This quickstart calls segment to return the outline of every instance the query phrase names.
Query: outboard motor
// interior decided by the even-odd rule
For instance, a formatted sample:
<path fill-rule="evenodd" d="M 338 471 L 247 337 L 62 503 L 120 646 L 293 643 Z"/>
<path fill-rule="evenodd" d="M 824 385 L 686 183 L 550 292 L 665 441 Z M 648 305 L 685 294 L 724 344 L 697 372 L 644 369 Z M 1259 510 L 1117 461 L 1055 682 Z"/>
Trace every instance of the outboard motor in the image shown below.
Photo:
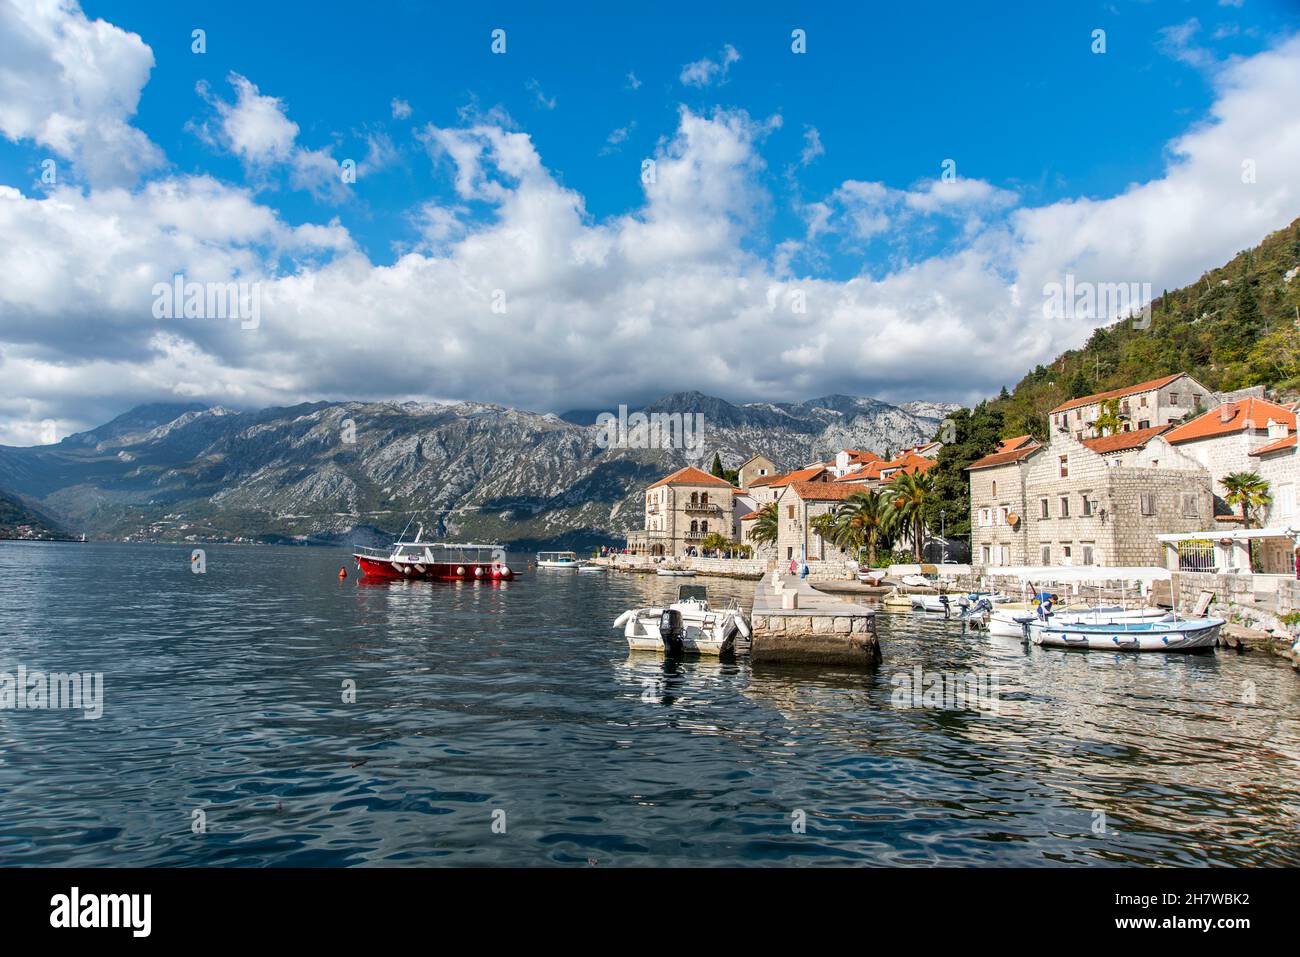
<path fill-rule="evenodd" d="M 943 607 L 945 619 L 946 618 L 950 617 L 951 611 L 949 599 L 946 594 L 940 594 L 939 599 L 940 603 Z"/>
<path fill-rule="evenodd" d="M 682 615 L 680 611 L 670 608 L 666 608 L 662 610 L 659 622 L 659 632 L 664 645 L 665 653 L 669 655 L 681 655 L 683 648 L 684 629 Z"/>

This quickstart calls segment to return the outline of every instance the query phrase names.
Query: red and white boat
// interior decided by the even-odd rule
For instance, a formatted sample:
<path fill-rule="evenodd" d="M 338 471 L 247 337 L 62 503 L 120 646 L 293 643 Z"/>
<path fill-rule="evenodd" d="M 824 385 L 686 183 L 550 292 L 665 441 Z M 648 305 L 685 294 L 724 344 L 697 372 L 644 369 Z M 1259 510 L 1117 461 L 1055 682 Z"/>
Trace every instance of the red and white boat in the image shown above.
<path fill-rule="evenodd" d="M 504 550 L 500 545 L 490 544 L 420 542 L 422 526 L 413 541 L 398 541 L 387 549 L 361 548 L 353 554 L 357 567 L 365 577 L 386 579 L 459 580 L 474 581 L 509 581 L 515 574 L 506 563 Z"/>

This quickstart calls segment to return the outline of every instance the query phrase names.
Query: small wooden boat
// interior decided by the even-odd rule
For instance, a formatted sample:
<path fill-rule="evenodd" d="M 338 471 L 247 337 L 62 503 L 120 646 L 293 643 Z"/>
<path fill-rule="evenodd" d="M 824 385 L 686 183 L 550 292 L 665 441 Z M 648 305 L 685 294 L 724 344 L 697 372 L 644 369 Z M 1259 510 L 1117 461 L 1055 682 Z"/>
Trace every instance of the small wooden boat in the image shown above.
<path fill-rule="evenodd" d="M 705 585 L 681 585 L 676 601 L 667 606 L 630 609 L 614 620 L 613 627 L 622 627 L 630 649 L 636 651 L 656 651 L 669 654 L 723 655 L 732 650 L 736 636 L 749 637 L 749 624 L 734 601 L 724 610 L 709 607 Z"/>
<path fill-rule="evenodd" d="M 661 567 L 656 570 L 656 575 L 664 577 L 694 577 L 696 572 L 690 569 L 669 567 Z"/>
<path fill-rule="evenodd" d="M 1061 624 L 1076 623 L 1102 623 L 1116 621 L 1157 621 L 1171 618 L 1169 613 L 1159 608 L 1141 608 L 1125 609 L 1119 606 L 1104 607 L 1098 606 L 1070 605 L 1056 608 L 1049 613 L 1046 620 Z M 990 615 L 989 630 L 991 635 L 1005 637 L 1023 637 L 1023 622 L 1041 620 L 1033 603 L 1015 602 L 997 606 Z"/>
<path fill-rule="evenodd" d="M 1093 622 L 1024 622 L 1024 633 L 1035 645 L 1089 650 L 1185 652 L 1214 648 L 1225 620 L 1213 618 L 1195 618 L 1163 621 L 1139 620 L 1125 620 L 1099 623 Z"/>

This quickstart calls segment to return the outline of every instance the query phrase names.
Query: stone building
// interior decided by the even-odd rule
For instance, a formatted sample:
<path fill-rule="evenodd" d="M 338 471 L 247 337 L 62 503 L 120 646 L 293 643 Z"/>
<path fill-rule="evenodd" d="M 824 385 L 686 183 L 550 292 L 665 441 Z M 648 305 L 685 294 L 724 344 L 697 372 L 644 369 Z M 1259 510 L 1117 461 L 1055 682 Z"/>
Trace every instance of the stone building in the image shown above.
<path fill-rule="evenodd" d="M 978 565 L 1074 565 L 1145 566 L 1162 564 L 1161 549 L 1155 537 L 1160 533 L 1190 531 L 1203 527 L 1214 518 L 1210 475 L 1191 458 L 1172 451 L 1159 435 L 1113 436 L 1079 442 L 1073 434 L 1056 432 L 1047 446 L 1023 441 L 1018 447 L 999 450 L 969 465 L 972 515 L 972 562 Z M 1142 464 L 1140 458 L 1154 440 L 1164 457 Z"/>
<path fill-rule="evenodd" d="M 1078 440 L 1101 437 L 1094 424 L 1103 411 L 1103 403 L 1117 399 L 1120 431 L 1138 431 L 1180 422 L 1218 404 L 1219 400 L 1215 393 L 1185 373 L 1177 373 L 1123 388 L 1072 399 L 1051 410 L 1050 421 L 1053 434 L 1068 433 Z"/>
<path fill-rule="evenodd" d="M 753 482 L 775 476 L 779 471 L 771 460 L 760 454 L 755 454 L 742 464 L 738 471 L 737 484 L 741 489 L 749 489 Z"/>
<path fill-rule="evenodd" d="M 1225 493 L 1222 482 L 1223 477 L 1233 472 L 1260 471 L 1261 458 L 1251 455 L 1255 450 L 1274 444 L 1296 433 L 1296 412 L 1292 409 L 1257 396 L 1224 403 L 1218 407 L 1167 432 L 1163 437 L 1172 446 L 1194 459 L 1209 472 L 1214 481 L 1215 494 L 1222 498 Z M 1277 476 L 1284 485 L 1287 477 L 1284 468 Z M 1227 514 L 1228 510 L 1224 505 L 1220 514 Z"/>
<path fill-rule="evenodd" d="M 692 466 L 687 465 L 646 488 L 644 527 L 643 531 L 628 533 L 628 548 L 638 554 L 682 556 L 688 548 L 698 548 L 706 536 L 715 532 L 734 542 L 737 537 L 737 520 L 734 499 L 738 491 L 725 480 Z"/>
<path fill-rule="evenodd" d="M 1264 525 L 1276 528 L 1300 529 L 1300 502 L 1297 495 L 1297 488 L 1300 484 L 1300 450 L 1297 446 L 1297 433 L 1293 430 L 1288 434 L 1248 453 L 1257 463 L 1254 469 L 1269 483 L 1272 501 L 1265 514 Z"/>
<path fill-rule="evenodd" d="M 832 474 L 824 465 L 816 464 L 815 465 L 753 481 L 747 488 L 748 493 L 754 498 L 756 510 L 776 500 L 790 482 L 825 482 L 830 480 Z"/>
<path fill-rule="evenodd" d="M 823 540 L 812 525 L 813 520 L 818 516 L 835 510 L 858 489 L 840 483 L 820 481 L 794 481 L 785 485 L 776 501 L 779 523 L 778 537 L 775 546 L 775 556 L 778 562 L 787 562 L 793 559 L 805 559 L 809 561 L 834 561 L 851 557 L 831 542 Z"/>

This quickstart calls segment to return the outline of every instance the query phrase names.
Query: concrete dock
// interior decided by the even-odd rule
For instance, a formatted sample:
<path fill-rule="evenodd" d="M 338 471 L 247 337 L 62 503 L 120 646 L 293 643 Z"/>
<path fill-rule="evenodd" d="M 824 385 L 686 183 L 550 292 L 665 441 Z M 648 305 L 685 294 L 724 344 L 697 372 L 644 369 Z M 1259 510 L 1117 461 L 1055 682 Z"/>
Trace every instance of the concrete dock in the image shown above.
<path fill-rule="evenodd" d="M 881 655 L 875 627 L 875 611 L 865 606 L 846 602 L 816 589 L 804 581 L 775 572 L 766 574 L 756 585 L 751 620 L 751 658 L 754 663 L 840 665 L 873 668 L 880 663 Z"/>

